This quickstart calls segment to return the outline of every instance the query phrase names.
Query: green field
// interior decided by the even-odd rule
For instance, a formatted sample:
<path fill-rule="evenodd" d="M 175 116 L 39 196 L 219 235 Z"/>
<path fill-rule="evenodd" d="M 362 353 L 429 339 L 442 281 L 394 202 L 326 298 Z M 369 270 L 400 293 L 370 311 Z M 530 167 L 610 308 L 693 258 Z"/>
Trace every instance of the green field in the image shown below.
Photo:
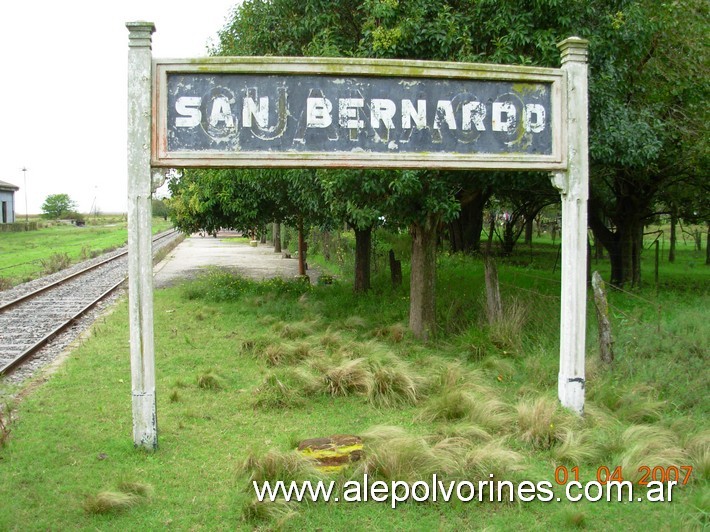
<path fill-rule="evenodd" d="M 594 312 L 589 306 L 586 414 L 582 420 L 556 406 L 559 270 L 552 273 L 557 247 L 538 241 L 531 254 L 523 248 L 499 265 L 506 319 L 494 327 L 484 323 L 483 266 L 478 258 L 441 255 L 438 264 L 438 336 L 426 345 L 410 337 L 405 328 L 408 304 L 407 263 L 404 267 L 405 286 L 393 290 L 381 263 L 370 294 L 357 297 L 337 266 L 313 255 L 308 259 L 333 268 L 335 284 L 311 287 L 295 282 L 272 281 L 259 284 L 215 272 L 187 284 L 155 292 L 156 359 L 160 448 L 155 454 L 136 451 L 132 447 L 127 311 L 125 299 L 95 325 L 92 334 L 51 378 L 20 401 L 0 458 L 0 529 L 175 530 L 245 529 L 330 530 L 549 530 L 585 528 L 593 530 L 701 530 L 709 524 L 710 428 L 708 424 L 708 269 L 690 248 L 680 250 L 676 265 L 662 264 L 660 292 L 650 283 L 640 291 L 610 293 L 617 360 L 610 369 L 598 361 Z M 471 480 L 554 481 L 557 467 L 578 467 L 581 481 L 595 480 L 598 472 L 620 466 L 625 479 L 638 482 L 644 467 L 694 467 L 687 484 L 673 491 L 673 502 L 472 502 L 402 503 L 394 511 L 386 502 L 255 504 L 250 480 L 316 478 L 317 474 L 292 452 L 300 439 L 352 433 L 365 439 L 365 458 L 335 478 L 341 484 L 350 479 L 425 481 L 434 473 L 446 480 Z M 406 249 L 406 238 L 379 236 L 381 249 Z M 644 263 L 644 278 L 653 279 L 653 261 Z M 340 240 L 347 256 L 347 238 Z"/>
<path fill-rule="evenodd" d="M 54 224 L 36 231 L 5 233 L 0 233 L 0 286 L 8 287 L 47 274 L 55 255 L 54 261 L 61 256 L 65 263 L 73 263 L 85 260 L 125 245 L 127 241 L 127 224 L 124 216 L 91 218 L 83 228 L 67 224 Z M 171 224 L 159 218 L 153 218 L 153 233 L 167 229 Z"/>

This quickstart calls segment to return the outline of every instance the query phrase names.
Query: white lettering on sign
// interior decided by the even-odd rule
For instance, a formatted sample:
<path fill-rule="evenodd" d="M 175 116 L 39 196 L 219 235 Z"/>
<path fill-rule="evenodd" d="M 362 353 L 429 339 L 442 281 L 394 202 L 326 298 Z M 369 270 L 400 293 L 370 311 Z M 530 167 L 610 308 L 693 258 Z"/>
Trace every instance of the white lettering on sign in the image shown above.
<path fill-rule="evenodd" d="M 350 131 L 350 140 L 358 141 L 358 131 L 365 130 L 365 110 L 369 107 L 369 126 L 378 141 L 386 142 L 389 137 L 389 131 L 397 129 L 397 124 L 401 124 L 402 133 L 399 140 L 406 143 L 414 130 L 430 130 L 433 142 L 441 143 L 442 131 L 462 131 L 456 137 L 462 142 L 470 142 L 476 138 L 476 132 L 484 132 L 488 130 L 510 134 L 520 127 L 527 133 L 539 134 L 546 129 L 548 117 L 544 106 L 536 103 L 524 104 L 508 100 L 504 94 L 500 100 L 486 103 L 472 99 L 468 96 L 437 100 L 433 117 L 427 117 L 428 103 L 426 99 L 403 99 L 398 102 L 388 98 L 337 98 L 337 125 Z M 206 99 L 208 104 L 203 107 L 205 99 L 197 96 L 180 96 L 175 101 L 175 127 L 180 128 L 192 128 L 200 126 L 204 115 L 208 117 L 207 125 L 220 131 L 220 136 L 234 134 L 238 126 L 232 107 L 238 99 L 223 93 Z M 289 115 L 285 90 L 280 90 L 276 110 L 276 126 L 269 128 L 270 97 L 257 97 L 256 89 L 248 89 L 241 100 L 241 117 L 244 128 L 257 128 L 255 135 L 267 140 L 280 136 L 286 129 Z M 312 89 L 306 99 L 305 122 L 297 121 L 298 133 L 295 138 L 302 141 L 306 129 L 328 129 L 328 139 L 337 140 L 339 135 L 333 125 L 333 102 L 319 89 Z M 272 136 L 265 136 L 266 132 L 271 132 Z"/>
<path fill-rule="evenodd" d="M 330 100 L 323 97 L 309 97 L 307 100 L 307 127 L 312 128 L 328 128 L 332 123 L 332 118 L 331 114 L 332 110 L 332 104 Z"/>
<path fill-rule="evenodd" d="M 537 133 L 542 132 L 545 128 L 545 110 L 543 106 L 538 104 L 527 104 L 525 107 L 525 118 L 524 127 L 526 131 Z"/>
<path fill-rule="evenodd" d="M 492 130 L 495 131 L 507 132 L 515 130 L 517 116 L 515 107 L 512 102 L 503 101 L 505 102 L 494 102 L 492 106 L 493 115 L 492 118 Z"/>
<path fill-rule="evenodd" d="M 452 102 L 449 100 L 438 100 L 435 118 L 433 127 L 436 129 L 441 129 L 442 120 L 445 122 L 450 130 L 456 130 L 457 128 Z"/>
<path fill-rule="evenodd" d="M 364 128 L 364 121 L 359 119 L 358 120 L 359 109 L 364 107 L 364 98 L 341 98 L 339 101 L 339 123 L 341 127 L 348 129 L 360 129 Z"/>
<path fill-rule="evenodd" d="M 182 116 L 176 117 L 176 126 L 179 127 L 191 128 L 199 125 L 202 117 L 200 107 L 202 101 L 202 97 L 179 97 L 176 102 L 176 111 Z"/>
<path fill-rule="evenodd" d="M 465 131 L 470 131 L 474 125 L 477 131 L 485 131 L 486 129 L 483 121 L 486 117 L 486 110 L 485 105 L 480 102 L 475 101 L 466 103 L 462 107 L 462 129 Z"/>
<path fill-rule="evenodd" d="M 371 126 L 373 129 L 377 129 L 381 123 L 388 129 L 395 129 L 394 120 L 393 121 L 396 111 L 396 105 L 392 100 L 386 99 L 371 99 Z"/>
<path fill-rule="evenodd" d="M 243 127 L 252 127 L 252 119 L 255 119 L 259 128 L 264 129 L 268 128 L 269 100 L 268 96 L 259 98 L 259 104 L 256 103 L 253 97 L 245 97 L 242 112 L 242 119 Z"/>
<path fill-rule="evenodd" d="M 226 128 L 234 129 L 234 118 L 232 114 L 230 103 L 226 97 L 221 96 L 214 99 L 211 113 L 210 114 L 209 123 L 212 128 L 216 127 L 223 123 Z"/>
<path fill-rule="evenodd" d="M 411 100 L 402 100 L 401 106 L 402 120 L 402 129 L 412 129 L 412 119 L 417 129 L 426 129 L 426 118 L 427 104 L 426 100 L 417 100 L 417 107 L 415 108 Z"/>

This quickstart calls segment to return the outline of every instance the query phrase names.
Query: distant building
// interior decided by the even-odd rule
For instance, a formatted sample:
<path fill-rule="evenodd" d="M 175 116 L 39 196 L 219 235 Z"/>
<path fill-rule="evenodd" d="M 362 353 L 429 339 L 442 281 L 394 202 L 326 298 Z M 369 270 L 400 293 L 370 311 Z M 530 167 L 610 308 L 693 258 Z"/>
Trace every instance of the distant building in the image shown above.
<path fill-rule="evenodd" d="M 0 223 L 15 223 L 15 203 L 14 196 L 19 187 L 3 181 L 0 181 Z"/>

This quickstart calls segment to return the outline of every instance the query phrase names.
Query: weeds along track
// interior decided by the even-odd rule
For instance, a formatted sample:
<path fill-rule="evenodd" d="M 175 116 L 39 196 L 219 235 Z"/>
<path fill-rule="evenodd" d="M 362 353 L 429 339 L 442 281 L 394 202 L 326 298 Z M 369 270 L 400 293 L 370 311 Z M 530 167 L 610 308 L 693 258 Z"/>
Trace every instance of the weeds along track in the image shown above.
<path fill-rule="evenodd" d="M 121 285 L 127 277 L 127 250 L 122 250 L 61 274 L 55 276 L 49 281 L 39 281 L 38 285 L 7 301 L 0 301 L 0 375 L 4 375 L 16 368 Z M 171 244 L 180 234 L 175 231 L 168 231 L 153 237 L 153 253 L 154 257 L 164 247 Z"/>

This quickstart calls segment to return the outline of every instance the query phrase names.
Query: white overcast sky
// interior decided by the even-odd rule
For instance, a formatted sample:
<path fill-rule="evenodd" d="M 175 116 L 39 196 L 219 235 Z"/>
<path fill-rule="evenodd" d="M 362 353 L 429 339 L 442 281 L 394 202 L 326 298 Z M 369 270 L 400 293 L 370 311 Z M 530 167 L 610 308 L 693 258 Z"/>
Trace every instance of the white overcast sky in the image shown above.
<path fill-rule="evenodd" d="M 125 212 L 127 203 L 126 174 L 126 113 L 128 32 L 124 23 L 139 20 L 152 22 L 157 26 L 153 38 L 153 56 L 164 58 L 198 57 L 207 55 L 207 45 L 224 25 L 232 8 L 240 0 L 56 0 L 5 0 L 0 5 L 0 164 L 0 179 L 21 187 L 16 194 L 16 215 L 24 214 L 26 193 L 29 214 L 38 213 L 47 194 L 66 193 L 77 202 L 81 212 L 87 213 L 95 206 L 102 212 Z M 27 167 L 25 189 L 22 167 Z"/>

